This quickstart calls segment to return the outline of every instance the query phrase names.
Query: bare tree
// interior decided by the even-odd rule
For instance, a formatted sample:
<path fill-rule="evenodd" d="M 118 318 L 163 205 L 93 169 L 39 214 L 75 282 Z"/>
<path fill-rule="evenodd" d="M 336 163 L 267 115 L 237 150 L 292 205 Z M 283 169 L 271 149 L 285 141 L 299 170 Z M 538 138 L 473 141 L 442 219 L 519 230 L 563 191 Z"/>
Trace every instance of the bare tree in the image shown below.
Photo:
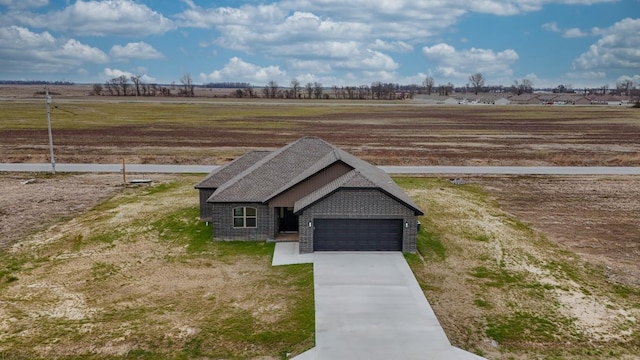
<path fill-rule="evenodd" d="M 114 85 L 114 79 L 112 79 L 105 82 L 104 87 L 105 87 L 107 92 L 112 96 L 116 95 L 116 91 L 117 92 Z"/>
<path fill-rule="evenodd" d="M 290 85 L 292 98 L 297 98 L 299 97 L 300 89 L 300 83 L 295 77 L 293 80 L 292 78 Z"/>
<path fill-rule="evenodd" d="M 182 87 L 179 91 L 179 94 L 186 97 L 194 97 L 195 95 L 194 88 L 195 86 L 189 73 L 185 73 L 180 80 Z"/>
<path fill-rule="evenodd" d="M 277 82 L 273 80 L 272 80 L 267 84 L 268 92 L 268 97 L 271 98 L 275 98 L 278 96 L 279 90 L 279 86 Z"/>
<path fill-rule="evenodd" d="M 142 85 L 141 76 L 139 75 L 132 75 L 130 78 L 133 84 L 136 96 L 140 96 L 141 94 L 141 83 Z"/>
<path fill-rule="evenodd" d="M 423 84 L 425 88 L 428 95 L 431 95 L 432 92 L 434 87 L 434 81 L 433 77 L 429 76 L 427 76 L 424 81 Z"/>
<path fill-rule="evenodd" d="M 452 93 L 454 89 L 454 85 L 450 82 L 449 83 L 441 85 L 438 86 L 438 95 L 444 96 L 448 96 Z"/>
<path fill-rule="evenodd" d="M 481 73 L 475 73 L 469 77 L 469 80 L 474 90 L 475 95 L 482 91 L 483 86 L 484 88 L 485 80 Z"/>
<path fill-rule="evenodd" d="M 315 99 L 321 99 L 323 94 L 323 89 L 322 84 L 318 82 L 314 82 L 313 87 L 313 91 Z"/>
<path fill-rule="evenodd" d="M 629 97 L 631 91 L 633 87 L 633 83 L 631 79 L 626 79 L 617 83 L 617 88 L 620 93 Z"/>
<path fill-rule="evenodd" d="M 101 95 L 103 88 L 101 84 L 94 84 L 93 87 L 93 95 L 97 95 L 97 96 Z"/>
<path fill-rule="evenodd" d="M 520 95 L 526 93 L 531 93 L 533 90 L 533 82 L 528 79 L 524 79 L 520 82 L 517 80 L 514 81 L 513 87 L 513 91 L 516 95 Z"/>
<path fill-rule="evenodd" d="M 314 90 L 313 84 L 310 82 L 305 85 L 305 91 L 307 92 L 308 98 L 311 98 Z"/>

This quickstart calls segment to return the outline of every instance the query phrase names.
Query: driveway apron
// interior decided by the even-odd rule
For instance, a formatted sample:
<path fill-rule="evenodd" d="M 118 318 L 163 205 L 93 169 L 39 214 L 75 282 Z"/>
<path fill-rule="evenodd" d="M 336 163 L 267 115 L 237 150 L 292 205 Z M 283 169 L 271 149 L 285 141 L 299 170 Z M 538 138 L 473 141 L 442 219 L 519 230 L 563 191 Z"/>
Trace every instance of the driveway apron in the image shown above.
<path fill-rule="evenodd" d="M 327 253 L 315 252 L 314 257 L 314 278 L 316 318 L 316 344 L 315 353 L 317 359 L 449 359 L 483 359 L 472 354 L 453 347 L 450 343 L 402 254 L 398 252 L 349 252 Z"/>

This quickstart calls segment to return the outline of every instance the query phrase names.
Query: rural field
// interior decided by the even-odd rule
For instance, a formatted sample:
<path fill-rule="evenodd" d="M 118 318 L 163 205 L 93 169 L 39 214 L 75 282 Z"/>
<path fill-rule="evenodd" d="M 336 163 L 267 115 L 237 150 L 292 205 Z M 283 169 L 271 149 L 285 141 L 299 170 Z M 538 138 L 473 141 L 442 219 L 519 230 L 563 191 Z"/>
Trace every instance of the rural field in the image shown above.
<path fill-rule="evenodd" d="M 120 174 L 4 174 L 0 175 L 0 359 L 114 359 L 118 358 L 165 359 L 219 358 L 284 359 L 314 346 L 313 270 L 311 265 L 270 267 L 273 243 L 210 242 L 211 229 L 198 221 L 198 195 L 193 186 L 203 175 L 151 175 L 153 186 L 122 187 Z M 394 178 L 425 212 L 419 237 L 419 253 L 405 256 L 452 343 L 489 359 L 639 359 L 640 349 L 640 176 L 465 176 L 466 185 L 452 185 L 446 177 L 400 177 Z M 279 147 L 304 135 L 316 135 L 378 165 L 579 165 L 640 166 L 640 113 L 638 109 L 587 107 L 464 107 L 419 106 L 402 102 L 241 102 L 228 99 L 184 99 L 156 102 L 74 96 L 54 98 L 53 123 L 57 162 L 149 163 L 222 164 L 250 149 Z M 48 154 L 44 100 L 24 97 L 0 101 L 0 162 L 46 162 Z"/>
<path fill-rule="evenodd" d="M 119 163 L 123 157 L 130 163 L 181 164 L 222 164 L 250 149 L 261 148 L 274 149 L 306 135 L 318 136 L 376 165 L 528 165 L 637 166 L 640 162 L 640 109 L 590 106 L 567 107 L 521 106 L 421 106 L 408 101 L 383 102 L 377 101 L 347 102 L 335 101 L 249 100 L 198 98 L 138 99 L 134 97 L 107 98 L 109 97 L 73 96 L 57 96 L 53 98 L 52 122 L 56 161 L 60 163 L 74 162 Z M 0 89 L 0 128 L 0 162 L 48 162 L 48 140 L 44 95 L 11 92 L 9 88 Z"/>

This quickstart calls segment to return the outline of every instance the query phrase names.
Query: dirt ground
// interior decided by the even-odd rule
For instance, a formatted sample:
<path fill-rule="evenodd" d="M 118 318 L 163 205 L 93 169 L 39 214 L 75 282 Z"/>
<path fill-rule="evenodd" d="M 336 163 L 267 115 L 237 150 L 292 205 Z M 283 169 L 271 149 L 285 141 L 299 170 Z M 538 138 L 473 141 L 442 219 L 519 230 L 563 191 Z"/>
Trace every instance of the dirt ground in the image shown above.
<path fill-rule="evenodd" d="M 493 165 L 516 166 L 555 165 L 570 166 L 639 166 L 640 159 L 640 110 L 615 107 L 583 106 L 426 106 L 406 101 L 387 102 L 373 101 L 307 101 L 252 99 L 215 99 L 207 94 L 194 98 L 148 98 L 89 96 L 87 87 L 56 87 L 54 122 L 68 121 L 66 127 L 54 129 L 55 156 L 58 163 L 119 163 L 123 157 L 128 163 L 187 164 L 210 165 L 224 163 L 249 149 L 276 149 L 303 136 L 318 136 L 376 165 Z M 11 111 L 27 103 L 36 106 L 44 103 L 41 94 L 34 98 L 33 89 L 18 87 L 0 86 L 0 115 L 7 113 L 7 125 L 0 128 L 0 162 L 48 162 L 48 139 L 44 121 L 44 109 L 32 114 L 37 120 L 23 118 Z M 112 105 L 120 110 L 93 108 L 92 104 Z"/>
<path fill-rule="evenodd" d="M 10 245 L 20 240 L 26 235 L 44 229 L 63 218 L 69 218 L 85 211 L 122 189 L 122 177 L 117 174 L 79 174 L 75 175 L 63 174 L 52 175 L 46 174 L 18 173 L 0 173 L 0 239 L 0 248 Z M 152 180 L 161 181 L 170 177 L 169 175 L 151 175 Z"/>
<path fill-rule="evenodd" d="M 606 268 L 611 281 L 639 285 L 640 279 L 640 178 L 636 176 L 609 177 L 603 176 L 550 176 L 514 177 L 478 177 L 470 180 L 480 184 L 497 199 L 501 206 L 552 240 L 583 256 L 592 263 L 602 265 Z"/>

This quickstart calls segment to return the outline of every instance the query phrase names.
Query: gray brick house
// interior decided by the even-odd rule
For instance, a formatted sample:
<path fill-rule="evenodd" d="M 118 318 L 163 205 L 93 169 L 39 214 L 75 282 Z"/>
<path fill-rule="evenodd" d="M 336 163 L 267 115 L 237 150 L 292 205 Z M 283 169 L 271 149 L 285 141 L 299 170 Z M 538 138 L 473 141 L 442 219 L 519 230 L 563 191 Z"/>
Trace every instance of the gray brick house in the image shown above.
<path fill-rule="evenodd" d="M 273 152 L 252 151 L 213 171 L 194 187 L 200 192 L 200 218 L 213 223 L 213 240 L 276 240 L 299 241 L 300 253 L 319 251 L 393 251 L 416 252 L 417 217 L 424 214 L 384 171 L 316 137 L 304 137 Z"/>

